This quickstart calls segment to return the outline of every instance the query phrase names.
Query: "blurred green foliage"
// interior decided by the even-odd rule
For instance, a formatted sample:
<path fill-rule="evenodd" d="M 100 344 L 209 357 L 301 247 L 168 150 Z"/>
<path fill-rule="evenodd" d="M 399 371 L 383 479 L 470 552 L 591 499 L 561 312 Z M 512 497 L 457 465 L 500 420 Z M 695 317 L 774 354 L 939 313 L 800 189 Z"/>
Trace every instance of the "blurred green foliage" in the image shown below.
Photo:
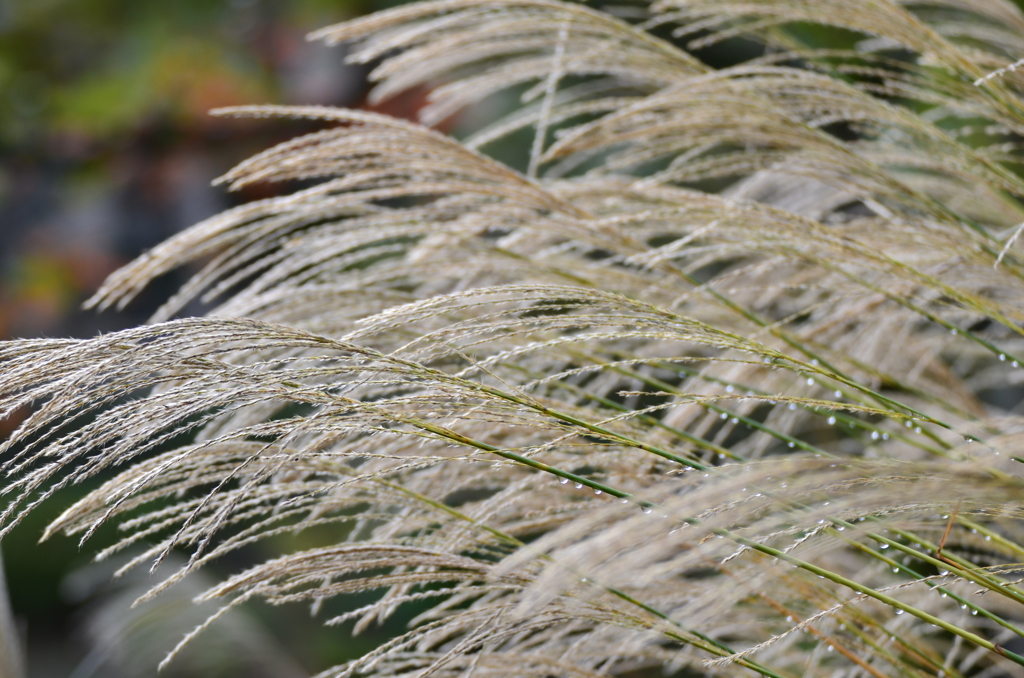
<path fill-rule="evenodd" d="M 68 0 L 2 0 L 0 10 L 0 144 L 23 146 L 51 133 L 110 138 L 157 114 L 178 121 L 201 115 L 214 106 L 232 103 L 280 100 L 279 82 L 269 55 L 280 48 L 278 30 L 289 27 L 302 31 L 384 6 L 367 0 Z"/>

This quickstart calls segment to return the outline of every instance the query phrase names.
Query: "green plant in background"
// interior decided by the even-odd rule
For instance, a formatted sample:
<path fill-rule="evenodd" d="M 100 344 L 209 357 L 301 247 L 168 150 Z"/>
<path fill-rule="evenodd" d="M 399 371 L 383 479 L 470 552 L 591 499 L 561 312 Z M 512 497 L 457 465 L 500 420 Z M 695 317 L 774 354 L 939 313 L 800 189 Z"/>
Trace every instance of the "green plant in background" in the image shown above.
<path fill-rule="evenodd" d="M 265 24 L 274 16 L 277 27 L 317 25 L 368 9 L 360 3 L 316 0 L 295 0 L 287 3 L 276 0 L 182 0 L 172 3 L 149 0 L 6 0 L 0 10 L 0 140 L 5 150 L 24 149 L 56 133 L 80 143 L 96 140 L 123 139 L 142 123 L 161 117 L 180 124 L 193 124 L 211 106 L 254 100 L 279 100 L 282 94 L 274 76 L 271 48 L 282 49 L 283 36 L 266 35 Z"/>
<path fill-rule="evenodd" d="M 147 326 L 82 341 L 45 339 L 3 343 L 0 406 L 5 414 L 34 403 L 36 409 L 6 445 L 7 528 L 62 487 L 119 467 L 118 475 L 65 511 L 48 529 L 87 538 L 105 521 L 118 521 L 125 538 L 100 556 L 144 545 L 125 569 L 188 553 L 187 563 L 143 597 L 152 597 L 212 560 L 276 535 L 335 526 L 336 544 L 284 555 L 227 578 L 201 596 L 230 608 L 249 600 L 324 605 L 358 592 L 376 591 L 376 601 L 326 620 L 366 628 L 412 606 L 420 611 L 406 634 L 322 676 L 729 674 L 919 676 L 1024 675 L 1024 616 L 1020 385 L 1024 380 L 1024 262 L 1014 245 L 1024 220 L 1019 162 L 1024 125 L 1024 82 L 1011 65 L 1024 53 L 1024 15 L 1003 0 L 892 2 L 881 0 L 669 0 L 602 11 L 553 0 L 443 0 L 394 9 L 320 31 L 315 38 L 354 43 L 351 60 L 376 64 L 377 97 L 433 85 L 427 125 L 508 92 L 519 96 L 517 109 L 459 142 L 425 127 L 366 112 L 313 107 L 236 107 L 220 114 L 320 119 L 326 129 L 277 146 L 237 166 L 223 180 L 233 190 L 261 182 L 297 182 L 291 195 L 249 203 L 194 226 L 112 276 L 91 304 L 120 306 L 164 272 L 197 262 L 202 268 Z M 715 71 L 688 53 L 739 36 L 764 46 L 753 58 Z M 525 137 L 531 151 L 521 174 L 481 153 L 501 139 Z M 220 302 L 209 318 L 171 319 L 195 297 Z"/>

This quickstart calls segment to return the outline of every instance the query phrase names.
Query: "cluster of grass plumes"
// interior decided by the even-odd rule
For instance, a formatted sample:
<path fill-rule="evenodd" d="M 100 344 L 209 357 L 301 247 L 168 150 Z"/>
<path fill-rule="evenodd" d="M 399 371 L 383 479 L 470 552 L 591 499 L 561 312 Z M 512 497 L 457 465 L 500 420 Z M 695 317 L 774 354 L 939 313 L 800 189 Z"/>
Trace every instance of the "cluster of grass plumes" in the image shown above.
<path fill-rule="evenodd" d="M 4 447 L 5 530 L 61 487 L 106 473 L 110 480 L 64 513 L 49 530 L 87 537 L 105 521 L 118 521 L 125 538 L 100 554 L 131 550 L 127 568 L 160 562 L 179 549 L 189 561 L 146 595 L 154 596 L 212 559 L 282 533 L 335 525 L 338 544 L 282 556 L 231 577 L 202 596 L 229 609 L 247 600 L 309 604 L 374 590 L 376 602 L 325 621 L 364 628 L 411 607 L 421 611 L 403 637 L 321 676 L 565 676 L 759 673 L 766 676 L 1024 676 L 1023 418 L 1015 411 L 1024 375 L 1024 258 L 1015 244 L 1024 218 L 1021 141 L 1024 137 L 1024 15 L 1006 0 L 673 0 L 601 10 L 555 0 L 442 0 L 403 7 L 322 30 L 313 37 L 352 44 L 351 60 L 374 64 L 378 98 L 427 84 L 435 94 L 423 117 L 431 124 L 485 100 L 516 101 L 510 113 L 459 142 L 425 127 L 370 113 L 321 108 L 255 107 L 220 111 L 226 115 L 299 117 L 324 121 L 325 128 L 254 156 L 223 177 L 233 189 L 257 182 L 305 182 L 294 193 L 241 206 L 191 228 L 112 276 L 92 304 L 124 305 L 156 276 L 193 262 L 201 268 L 148 326 L 84 341 L 40 340 L 0 344 L 0 414 L 37 406 Z M 763 46 L 754 59 L 715 71 L 687 52 L 737 38 Z M 530 162 L 521 174 L 485 155 L 495 141 L 533 131 Z M 210 318 L 170 320 L 196 298 L 216 306 Z M 834 44 L 818 45 L 809 24 L 824 25 Z"/>

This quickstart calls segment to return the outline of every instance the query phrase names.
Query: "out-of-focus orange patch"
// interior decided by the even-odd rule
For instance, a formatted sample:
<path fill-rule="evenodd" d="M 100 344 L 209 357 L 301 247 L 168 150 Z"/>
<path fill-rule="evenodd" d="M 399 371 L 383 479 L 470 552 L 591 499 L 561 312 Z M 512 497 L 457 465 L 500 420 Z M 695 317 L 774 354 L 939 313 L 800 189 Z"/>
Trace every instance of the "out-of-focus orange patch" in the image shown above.
<path fill-rule="evenodd" d="M 379 103 L 367 106 L 365 109 L 418 123 L 420 111 L 429 104 L 429 95 L 432 90 L 426 86 L 421 86 L 405 90 Z M 455 126 L 458 120 L 458 113 L 445 119 L 433 128 L 443 133 L 449 133 Z"/>

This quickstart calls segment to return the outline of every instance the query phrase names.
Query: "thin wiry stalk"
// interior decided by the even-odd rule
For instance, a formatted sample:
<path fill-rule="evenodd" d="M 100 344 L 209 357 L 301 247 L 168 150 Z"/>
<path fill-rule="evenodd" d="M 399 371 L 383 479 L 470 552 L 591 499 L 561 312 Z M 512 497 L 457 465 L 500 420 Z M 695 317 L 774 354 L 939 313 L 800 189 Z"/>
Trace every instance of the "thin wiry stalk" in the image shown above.
<path fill-rule="evenodd" d="M 173 238 L 110 277 L 89 304 L 120 308 L 164 272 L 196 264 L 193 278 L 158 311 L 152 325 L 83 341 L 39 340 L 0 344 L 0 414 L 35 407 L 1 451 L 7 476 L 1 533 L 66 485 L 101 476 L 105 484 L 66 510 L 48 529 L 86 539 L 111 519 L 125 532 L 100 558 L 134 547 L 123 571 L 185 552 L 184 565 L 142 597 L 152 598 L 216 558 L 284 533 L 334 525 L 338 544 L 289 553 L 236 574 L 203 595 L 224 607 L 179 646 L 247 600 L 289 605 L 377 591 L 377 600 L 326 621 L 355 621 L 357 631 L 420 605 L 406 633 L 356 661 L 323 670 L 322 676 L 642 675 L 659 670 L 714 675 L 738 666 L 763 675 L 1024 676 L 1024 621 L 1021 420 L 1014 394 L 1024 381 L 1024 261 L 1019 248 L 1024 196 L 1023 14 L 1006 0 L 668 0 L 611 13 L 557 0 L 433 0 L 325 28 L 311 37 L 351 45 L 349 60 L 373 65 L 376 101 L 422 85 L 434 91 L 422 120 L 431 126 L 481 102 L 501 103 L 504 114 L 458 141 L 423 126 L 366 112 L 314 107 L 243 107 L 218 114 L 319 119 L 326 127 L 244 161 L 220 180 L 230 188 L 302 181 L 303 189 L 227 211 Z M 741 38 L 765 49 L 746 62 L 716 71 L 688 52 Z M 495 142 L 532 127 L 529 159 L 522 174 L 484 154 Z M 842 44 L 818 45 L 809 24 L 844 29 Z M 212 317 L 173 319 L 195 298 L 213 305 Z"/>

